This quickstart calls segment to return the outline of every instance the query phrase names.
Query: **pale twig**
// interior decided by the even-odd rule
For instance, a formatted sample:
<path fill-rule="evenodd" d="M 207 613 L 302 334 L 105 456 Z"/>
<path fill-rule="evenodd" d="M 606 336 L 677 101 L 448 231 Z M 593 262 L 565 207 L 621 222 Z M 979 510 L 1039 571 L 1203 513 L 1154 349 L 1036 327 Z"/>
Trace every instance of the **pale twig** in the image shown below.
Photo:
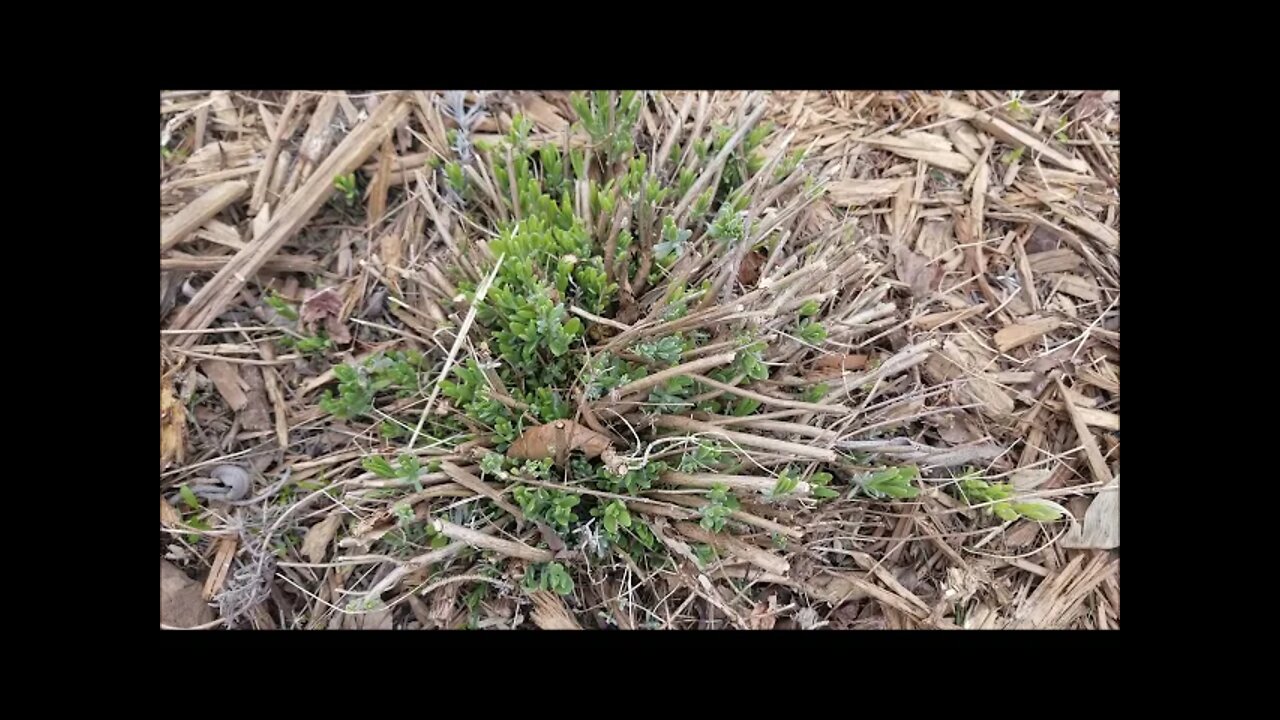
<path fill-rule="evenodd" d="M 483 301 L 495 278 L 505 256 L 500 256 L 489 274 L 476 290 L 475 296 L 470 308 L 458 332 L 454 343 L 439 374 L 433 383 L 433 387 L 430 395 L 407 446 L 407 450 L 412 450 L 417 439 L 438 395 L 443 380 L 451 369 L 473 323 L 479 306 Z"/>

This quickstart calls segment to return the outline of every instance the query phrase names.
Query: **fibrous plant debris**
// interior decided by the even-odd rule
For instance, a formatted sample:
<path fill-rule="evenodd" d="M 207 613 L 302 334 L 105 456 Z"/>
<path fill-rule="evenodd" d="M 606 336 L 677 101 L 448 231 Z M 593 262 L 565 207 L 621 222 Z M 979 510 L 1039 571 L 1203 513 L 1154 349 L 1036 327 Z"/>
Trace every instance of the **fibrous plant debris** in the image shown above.
<path fill-rule="evenodd" d="M 226 628 L 593 629 L 1119 628 L 1119 94 L 1115 92 L 178 92 L 161 94 L 161 594 L 183 586 L 181 625 Z"/>

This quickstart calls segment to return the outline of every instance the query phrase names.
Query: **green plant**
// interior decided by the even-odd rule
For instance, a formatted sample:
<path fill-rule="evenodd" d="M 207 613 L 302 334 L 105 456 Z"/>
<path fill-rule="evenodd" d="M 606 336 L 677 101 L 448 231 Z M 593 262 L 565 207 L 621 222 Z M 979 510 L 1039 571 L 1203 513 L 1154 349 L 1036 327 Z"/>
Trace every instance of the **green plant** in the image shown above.
<path fill-rule="evenodd" d="M 557 531 L 566 532 L 579 519 L 572 509 L 582 501 L 578 495 L 539 487 L 533 488 L 522 486 L 515 486 L 512 491 L 514 497 L 527 517 L 544 522 Z"/>
<path fill-rule="evenodd" d="M 669 379 L 651 390 L 647 400 L 658 413 L 676 413 L 687 409 L 693 404 L 687 400 L 693 393 L 695 386 L 693 379 L 686 376 L 677 376 Z"/>
<path fill-rule="evenodd" d="M 543 565 L 534 565 L 527 570 L 523 580 L 523 587 L 530 591 L 539 589 L 552 591 L 562 596 L 567 596 L 572 594 L 574 586 L 573 580 L 563 565 L 557 562 L 551 562 Z"/>
<path fill-rule="evenodd" d="M 1062 518 L 1062 513 L 1056 506 L 1040 501 L 1030 500 L 1021 502 L 1015 499 L 1016 490 L 1008 483 L 990 483 L 979 478 L 976 473 L 969 473 L 961 478 L 956 486 L 962 498 L 971 505 L 986 505 L 986 511 L 1005 521 L 1012 521 L 1022 517 L 1041 522 L 1050 522 Z"/>
<path fill-rule="evenodd" d="M 630 515 L 624 503 L 619 500 L 614 500 L 604 506 L 601 514 L 602 524 L 606 532 L 614 540 L 618 539 L 619 528 L 631 528 L 633 523 Z"/>
<path fill-rule="evenodd" d="M 455 161 L 450 161 L 445 164 L 444 171 L 445 176 L 448 187 L 460 197 L 464 198 L 468 197 L 468 186 L 467 179 L 460 164 Z"/>
<path fill-rule="evenodd" d="M 780 498 L 789 494 L 795 490 L 799 483 L 799 477 L 788 468 L 778 474 L 774 488 L 770 491 L 770 496 L 774 498 Z"/>
<path fill-rule="evenodd" d="M 367 456 L 362 459 L 362 467 L 367 470 L 381 477 L 389 479 L 400 479 L 408 481 L 418 493 L 422 491 L 422 486 L 420 480 L 421 465 L 419 460 L 416 456 L 408 454 L 401 454 L 398 459 L 397 465 L 393 466 L 385 457 L 375 455 Z"/>
<path fill-rule="evenodd" d="M 338 190 L 343 193 L 344 199 L 348 206 L 354 205 L 357 199 L 358 195 L 356 178 L 354 173 L 349 173 L 346 175 L 339 175 L 334 177 L 334 187 Z"/>
<path fill-rule="evenodd" d="M 299 314 L 286 300 L 273 290 L 263 297 L 264 302 L 276 312 L 281 318 L 295 323 L 295 327 L 289 334 L 279 340 L 282 347 L 295 349 L 304 354 L 320 353 L 332 347 L 332 341 L 322 332 L 312 336 L 306 335 L 297 331 L 296 324 L 299 319 Z"/>
<path fill-rule="evenodd" d="M 1002 162 L 1007 165 L 1011 165 L 1019 161 L 1025 151 L 1025 146 L 1020 146 L 1008 153 L 1002 156 Z"/>
<path fill-rule="evenodd" d="M 780 162 L 775 170 L 775 180 L 782 180 L 788 176 L 799 166 L 805 155 L 805 149 L 799 148 L 790 153 L 782 162 Z"/>
<path fill-rule="evenodd" d="M 596 468 L 594 476 L 597 486 L 602 490 L 619 494 L 635 495 L 650 488 L 659 475 L 669 467 L 662 461 L 651 461 L 642 468 L 628 471 L 622 475 L 616 475 L 603 465 Z"/>
<path fill-rule="evenodd" d="M 678 465 L 679 471 L 687 473 L 693 473 L 708 470 L 714 470 L 719 464 L 725 451 L 722 447 L 715 443 L 699 440 L 693 449 L 684 453 Z"/>
<path fill-rule="evenodd" d="M 298 321 L 299 315 L 288 302 L 274 290 L 264 297 L 264 301 L 282 317 L 291 321 Z"/>
<path fill-rule="evenodd" d="M 655 258 L 662 264 L 669 265 L 681 255 L 685 244 L 692 235 L 692 231 L 678 228 L 670 215 L 663 218 L 662 239 L 655 245 L 653 250 Z M 692 175 L 688 181 L 692 183 Z"/>
<path fill-rule="evenodd" d="M 818 383 L 805 390 L 801 395 L 801 399 L 807 402 L 818 402 L 822 400 L 830 390 L 829 383 Z"/>
<path fill-rule="evenodd" d="M 392 392 L 398 397 L 408 397 L 418 391 L 419 375 L 423 368 L 424 358 L 419 352 L 408 350 L 377 355 L 367 359 L 360 366 L 340 365 L 331 368 L 339 383 L 336 397 L 329 389 L 325 391 L 320 400 L 320 406 L 327 412 L 343 419 L 354 419 L 371 411 L 376 397 L 379 393 Z"/>
<path fill-rule="evenodd" d="M 798 311 L 801 317 L 809 317 L 817 314 L 821 308 L 817 301 L 810 299 L 805 302 Z"/>
<path fill-rule="evenodd" d="M 823 325 L 812 321 L 806 321 L 800 325 L 797 332 L 800 337 L 809 344 L 818 344 L 825 340 L 827 336 L 827 331 Z"/>
<path fill-rule="evenodd" d="M 834 476 L 827 472 L 816 472 L 808 480 L 810 487 L 810 494 L 816 499 L 820 500 L 838 497 L 839 493 L 829 487 L 829 485 Z"/>
<path fill-rule="evenodd" d="M 890 467 L 860 478 L 858 484 L 872 497 L 878 499 L 888 497 L 898 499 L 903 499 L 916 497 L 920 491 L 914 486 L 914 480 L 919 477 L 919 470 L 914 467 Z"/>
<path fill-rule="evenodd" d="M 654 340 L 639 343 L 633 348 L 633 352 L 649 360 L 662 363 L 666 365 L 674 365 L 680 362 L 682 354 L 685 350 L 685 343 L 679 335 L 669 335 Z"/>
<path fill-rule="evenodd" d="M 736 497 L 729 493 L 728 487 L 721 484 L 716 484 L 708 491 L 707 496 L 708 504 L 702 506 L 700 511 L 701 519 L 699 525 L 707 530 L 717 533 L 723 529 L 729 516 L 740 508 L 740 504 Z"/>
<path fill-rule="evenodd" d="M 392 514 L 396 519 L 398 525 L 403 526 L 412 523 L 416 520 L 414 508 L 407 502 L 398 502 L 392 506 Z"/>
<path fill-rule="evenodd" d="M 705 544 L 692 545 L 692 550 L 701 566 L 705 568 L 717 559 L 718 555 L 713 546 Z"/>
<path fill-rule="evenodd" d="M 608 162 L 613 163 L 631 151 L 633 146 L 632 133 L 641 109 L 642 97 L 637 91 L 626 91 L 619 93 L 598 91 L 590 94 L 574 93 L 570 98 L 571 105 L 579 117 L 579 122 L 591 137 L 594 145 L 605 152 Z"/>
<path fill-rule="evenodd" d="M 187 484 L 179 486 L 179 494 L 182 501 L 188 507 L 189 512 L 183 514 L 182 523 L 189 528 L 200 531 L 207 531 L 212 528 L 201 516 L 204 512 L 204 508 L 195 494 Z M 200 535 L 196 533 L 188 533 L 184 539 L 190 544 L 196 544 L 200 539 Z"/>

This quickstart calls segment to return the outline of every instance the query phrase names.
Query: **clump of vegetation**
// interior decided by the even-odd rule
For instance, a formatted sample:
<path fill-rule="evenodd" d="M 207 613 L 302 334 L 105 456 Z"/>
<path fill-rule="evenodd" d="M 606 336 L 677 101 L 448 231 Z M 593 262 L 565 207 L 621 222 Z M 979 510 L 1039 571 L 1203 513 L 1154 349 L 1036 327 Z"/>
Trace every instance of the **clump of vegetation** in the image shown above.
<path fill-rule="evenodd" d="M 720 296 L 749 293 L 741 278 L 722 270 L 734 256 L 778 242 L 753 202 L 787 182 L 794 204 L 813 196 L 794 176 L 804 172 L 802 148 L 770 160 L 762 150 L 773 135 L 772 124 L 714 124 L 702 135 L 674 143 L 659 170 L 652 149 L 638 145 L 639 119 L 651 96 L 637 92 L 595 92 L 571 97 L 585 146 L 566 145 L 536 133 L 532 121 L 516 113 L 500 142 L 471 144 L 462 125 L 449 131 L 449 145 L 427 170 L 463 218 L 434 301 L 461 314 L 475 308 L 466 343 L 439 383 L 440 408 L 414 421 L 380 422 L 381 434 L 389 440 L 404 439 L 404 428 L 418 426 L 431 443 L 468 442 L 477 460 L 477 472 L 509 497 L 526 520 L 602 560 L 618 552 L 637 568 L 653 572 L 677 562 L 651 520 L 621 498 L 660 498 L 669 472 L 704 474 L 758 473 L 757 450 L 702 434 L 657 432 L 653 423 L 661 416 L 731 418 L 747 422 L 771 409 L 760 392 L 738 394 L 700 382 L 701 376 L 735 389 L 768 382 L 799 353 L 819 351 L 831 336 L 818 301 L 809 300 L 757 323 L 725 314 L 703 321 Z M 394 350 L 334 370 L 338 392 L 325 391 L 320 407 L 344 420 L 373 417 L 380 400 L 427 394 L 444 358 Z M 789 464 L 777 471 L 771 501 L 807 507 L 839 498 L 832 473 Z M 521 587 L 572 596 L 580 565 L 559 554 L 556 561 L 528 565 Z M 698 525 L 713 533 L 735 532 L 728 520 L 744 506 L 731 486 L 716 482 L 695 514 Z M 915 469 L 890 467 L 859 479 L 854 486 L 878 501 L 916 498 Z M 421 488 L 417 457 L 402 452 L 394 463 L 381 455 L 364 458 L 367 471 Z M 819 402 L 833 386 L 819 382 L 780 391 L 780 398 Z M 484 500 L 474 506 L 498 522 L 512 506 Z M 785 534 L 770 533 L 774 551 L 786 550 Z M 404 533 L 421 522 L 401 527 L 401 542 L 431 541 Z M 544 445 L 516 444 L 535 430 Z M 693 548 L 701 563 L 709 562 L 710 548 Z M 469 227 L 486 228 L 489 236 L 477 241 Z M 544 537 L 527 541 L 545 549 L 552 540 Z M 687 363 L 699 363 L 697 371 L 679 372 Z"/>

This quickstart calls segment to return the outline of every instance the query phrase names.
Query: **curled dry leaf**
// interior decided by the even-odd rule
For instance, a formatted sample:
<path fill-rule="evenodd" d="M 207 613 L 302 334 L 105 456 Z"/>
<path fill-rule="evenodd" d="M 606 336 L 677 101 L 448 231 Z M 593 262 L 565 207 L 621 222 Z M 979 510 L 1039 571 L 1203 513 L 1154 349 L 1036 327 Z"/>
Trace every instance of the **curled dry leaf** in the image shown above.
<path fill-rule="evenodd" d="M 179 402 L 173 391 L 172 377 L 161 379 L 160 402 L 160 465 L 162 470 L 175 461 L 180 463 L 185 460 L 186 426 L 185 427 L 186 414 L 184 406 Z"/>
<path fill-rule="evenodd" d="M 342 518 L 340 514 L 333 513 L 309 529 L 303 541 L 302 551 L 308 558 L 311 563 L 319 563 L 324 562 L 328 546 L 333 539 L 341 523 Z"/>
<path fill-rule="evenodd" d="M 566 452 L 579 451 L 591 458 L 600 456 L 607 450 L 612 449 L 612 443 L 609 438 L 571 420 L 559 420 L 527 429 L 507 450 L 507 457 L 517 459 L 560 459 Z"/>
<path fill-rule="evenodd" d="M 1119 475 L 1113 481 L 1101 489 L 1084 513 L 1082 521 L 1078 524 L 1073 524 L 1061 541 L 1062 546 L 1070 548 L 1111 550 L 1120 546 L 1120 506 Z"/>
<path fill-rule="evenodd" d="M 341 319 L 341 315 L 345 300 L 337 288 L 329 287 L 321 290 L 309 292 L 301 307 L 299 320 L 301 328 L 307 332 L 314 332 L 318 323 L 322 322 L 330 338 L 337 344 L 344 344 L 351 341 L 350 333 Z"/>

